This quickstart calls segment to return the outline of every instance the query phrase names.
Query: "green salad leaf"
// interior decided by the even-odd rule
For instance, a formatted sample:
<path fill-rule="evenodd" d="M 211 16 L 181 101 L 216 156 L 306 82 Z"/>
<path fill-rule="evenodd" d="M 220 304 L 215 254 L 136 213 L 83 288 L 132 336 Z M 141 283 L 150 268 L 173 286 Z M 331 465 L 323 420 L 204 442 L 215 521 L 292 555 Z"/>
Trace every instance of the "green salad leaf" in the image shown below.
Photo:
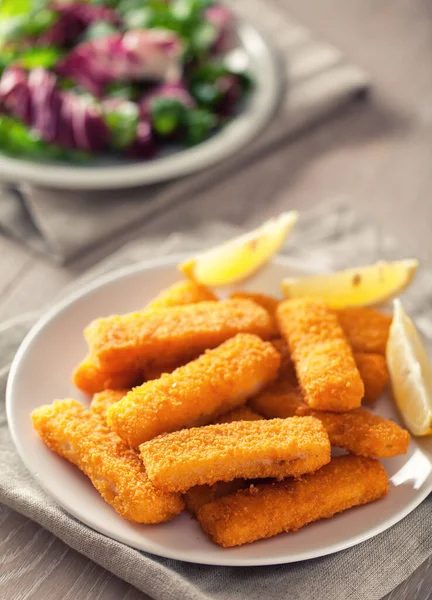
<path fill-rule="evenodd" d="M 60 58 L 64 55 L 63 51 L 54 47 L 43 47 L 37 48 L 37 47 L 20 53 L 16 58 L 16 62 L 28 69 L 33 69 L 39 67 L 47 69 L 54 67 Z"/>
<path fill-rule="evenodd" d="M 71 150 L 67 150 L 53 144 L 49 144 L 39 138 L 38 136 L 22 123 L 15 119 L 4 115 L 0 115 L 0 150 L 8 154 L 16 156 L 22 156 L 30 158 L 54 160 L 70 160 L 76 162 L 85 162 L 89 160 L 91 155 L 81 151 Z"/>
<path fill-rule="evenodd" d="M 184 104 L 174 98 L 164 97 L 158 97 L 151 100 L 149 109 L 150 113 L 150 121 L 156 133 L 162 136 L 167 136 L 171 135 L 181 127 L 186 121 L 186 116 L 188 111 Z"/>
<path fill-rule="evenodd" d="M 90 25 L 85 31 L 81 37 L 81 41 L 85 41 L 105 37 L 117 31 L 116 27 L 110 23 L 106 21 L 100 21 Z"/>
<path fill-rule="evenodd" d="M 137 105 L 131 102 L 125 101 L 120 104 L 119 107 L 112 111 L 108 112 L 105 116 L 105 121 L 111 133 L 111 143 L 112 147 L 118 150 L 124 149 L 130 146 L 135 138 L 139 119 L 139 111 Z"/>
<path fill-rule="evenodd" d="M 192 146 L 199 144 L 209 137 L 211 133 L 218 125 L 218 119 L 216 115 L 208 110 L 200 108 L 191 110 L 187 112 L 187 143 Z"/>

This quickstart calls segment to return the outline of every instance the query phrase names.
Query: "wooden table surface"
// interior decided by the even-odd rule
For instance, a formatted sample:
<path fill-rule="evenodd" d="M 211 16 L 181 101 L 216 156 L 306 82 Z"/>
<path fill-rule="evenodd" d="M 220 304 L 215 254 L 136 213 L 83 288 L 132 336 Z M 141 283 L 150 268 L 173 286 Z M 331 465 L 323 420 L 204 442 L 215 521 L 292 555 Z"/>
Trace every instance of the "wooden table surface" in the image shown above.
<path fill-rule="evenodd" d="M 279 148 L 256 164 L 204 193 L 202 201 L 208 209 L 206 219 L 215 217 L 243 223 L 255 222 L 268 214 L 295 207 L 304 210 L 336 196 L 344 196 L 360 210 L 397 236 L 403 248 L 432 266 L 432 6 L 428 0 L 304 0 L 285 0 L 287 8 L 299 19 L 345 51 L 347 55 L 370 73 L 374 82 L 374 92 L 370 102 L 344 111 L 290 144 Z M 8 563 L 0 578 L 0 597 L 6 600 L 93 600 L 144 599 L 144 595 L 66 546 L 51 534 L 11 510 L 3 508 L 1 513 L 0 556 Z M 62 269 L 51 265 L 11 242 L 0 237 L 0 321 L 30 309 L 43 307 L 65 285 L 105 252 L 101 250 Z M 432 562 L 431 558 L 386 598 L 390 600 L 425 600 L 432 597 Z M 235 202 L 223 202 L 223 198 L 248 198 L 249 211 L 236 210 Z M 140 233 L 164 231 L 164 217 L 160 217 Z M 187 218 L 181 208 L 174 211 L 175 222 L 187 224 Z"/>

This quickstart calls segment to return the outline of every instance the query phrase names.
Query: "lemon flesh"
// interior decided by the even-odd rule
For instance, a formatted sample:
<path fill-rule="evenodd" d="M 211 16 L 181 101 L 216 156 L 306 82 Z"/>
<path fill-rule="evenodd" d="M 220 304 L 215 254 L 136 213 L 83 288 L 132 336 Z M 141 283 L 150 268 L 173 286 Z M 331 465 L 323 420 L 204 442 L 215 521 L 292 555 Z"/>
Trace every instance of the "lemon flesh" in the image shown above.
<path fill-rule="evenodd" d="M 328 305 L 336 309 L 350 307 L 361 307 L 381 304 L 386 302 L 398 295 L 410 284 L 418 268 L 418 260 L 403 260 L 392 262 L 378 262 L 372 265 L 340 271 L 326 275 L 305 277 L 297 279 L 291 278 L 284 279 L 281 284 L 284 295 L 288 298 L 293 298 L 305 296 L 322 298 Z"/>
<path fill-rule="evenodd" d="M 189 278 L 205 285 L 214 287 L 228 285 L 245 280 L 268 262 L 281 248 L 287 236 L 294 226 L 298 218 L 298 213 L 294 211 L 280 214 L 277 218 L 271 219 L 255 230 L 224 243 L 201 254 L 194 258 L 179 265 L 179 269 Z"/>
<path fill-rule="evenodd" d="M 394 304 L 394 315 L 387 344 L 386 355 L 394 397 L 397 405 L 407 427 L 412 434 L 417 436 L 432 435 L 432 367 L 427 354 L 426 349 L 414 324 L 404 311 L 400 301 L 396 300 Z"/>

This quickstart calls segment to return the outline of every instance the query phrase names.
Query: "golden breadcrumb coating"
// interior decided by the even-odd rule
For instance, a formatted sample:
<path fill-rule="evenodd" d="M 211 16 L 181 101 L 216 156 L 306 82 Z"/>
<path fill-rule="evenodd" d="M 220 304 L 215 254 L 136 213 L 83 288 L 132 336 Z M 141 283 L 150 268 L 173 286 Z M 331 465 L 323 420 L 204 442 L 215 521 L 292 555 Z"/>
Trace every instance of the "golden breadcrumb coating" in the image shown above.
<path fill-rule="evenodd" d="M 212 485 L 198 485 L 191 488 L 184 494 L 183 498 L 189 512 L 194 516 L 199 508 L 206 503 L 244 488 L 251 484 L 242 478 L 228 482 L 218 482 Z M 234 410 L 224 414 L 214 421 L 214 423 L 228 423 L 240 421 L 251 421 L 262 420 L 263 417 L 246 406 L 242 406 Z"/>
<path fill-rule="evenodd" d="M 218 482 L 212 485 L 198 485 L 191 488 L 182 496 L 187 509 L 192 516 L 196 516 L 199 509 L 206 504 L 220 498 L 234 493 L 239 490 L 249 487 L 250 482 L 243 479 L 237 479 L 227 482 Z"/>
<path fill-rule="evenodd" d="M 148 382 L 130 391 L 125 398 L 110 408 L 107 416 L 109 425 L 132 447 L 136 447 L 140 444 L 160 434 L 199 424 L 208 423 L 218 416 L 245 403 L 247 398 L 255 394 L 276 378 L 281 358 L 271 343 L 262 341 L 259 337 L 249 334 L 239 334 L 215 349 L 208 351 L 197 359 L 155 381 Z"/>
<path fill-rule="evenodd" d="M 389 375 L 385 357 L 377 353 L 366 353 L 354 352 L 354 358 L 364 384 L 365 391 L 363 401 L 367 403 L 373 403 L 382 395 L 389 380 Z"/>
<path fill-rule="evenodd" d="M 277 312 L 278 325 L 290 349 L 298 380 L 306 402 L 312 409 L 344 412 L 359 407 L 364 393 L 364 385 L 354 360 L 351 349 L 335 314 L 322 300 L 313 298 L 300 298 L 282 302 L 279 306 Z"/>
<path fill-rule="evenodd" d="M 154 367 L 182 362 L 220 344 L 238 333 L 252 333 L 267 340 L 272 332 L 272 321 L 267 312 L 252 301 L 239 299 L 219 302 L 202 302 L 197 304 L 161 309 L 154 309 L 136 313 L 99 319 L 90 324 L 84 332 L 93 354 L 97 358 L 102 369 L 117 371 L 123 371 L 140 367 L 150 364 Z"/>
<path fill-rule="evenodd" d="M 136 385 L 140 384 L 145 380 L 142 369 L 137 369 L 114 372 L 101 369 L 97 364 L 97 361 L 90 354 L 76 367 L 72 378 L 75 385 L 82 391 L 90 395 L 100 392 L 106 389 L 129 389 Z"/>
<path fill-rule="evenodd" d="M 128 448 L 120 438 L 108 428 L 98 415 L 92 413 L 75 400 L 59 400 L 50 405 L 43 406 L 32 412 L 33 425 L 46 445 L 52 450 L 75 465 L 89 477 L 93 485 L 107 502 L 124 518 L 135 522 L 148 524 L 164 522 L 171 519 L 183 509 L 183 502 L 179 494 L 167 494 L 155 488 L 148 478 L 142 463 L 136 453 Z"/>
<path fill-rule="evenodd" d="M 213 424 L 228 423 L 240 421 L 247 421 L 262 420 L 263 416 L 258 413 L 247 406 L 240 406 L 240 407 L 228 412 L 223 414 L 214 420 L 213 419 Z"/>
<path fill-rule="evenodd" d="M 248 402 L 253 409 L 258 411 L 267 418 L 288 418 L 296 415 L 301 416 L 310 415 L 320 420 L 327 431 L 332 446 L 343 448 L 353 454 L 373 458 L 390 458 L 407 452 L 410 440 L 410 434 L 393 421 L 374 414 L 362 408 L 343 413 L 337 413 L 311 410 L 303 401 L 300 391 L 287 382 L 277 381 L 263 392 Z"/>
<path fill-rule="evenodd" d="M 261 484 L 211 502 L 206 504 L 199 509 L 197 515 L 202 528 L 212 541 L 224 547 L 236 546 L 271 537 L 283 532 L 295 531 L 312 522 L 331 517 L 349 508 L 378 500 L 388 493 L 389 486 L 387 474 L 379 461 L 372 459 L 347 455 L 335 458 L 315 473 L 306 475 L 296 480 L 289 480 L 272 484 Z"/>
<path fill-rule="evenodd" d="M 410 434 L 393 421 L 374 414 L 362 408 L 344 413 L 336 413 L 312 411 L 310 414 L 321 421 L 327 432 L 332 446 L 340 447 L 355 455 L 372 458 L 389 458 L 406 453 L 410 442 Z"/>
<path fill-rule="evenodd" d="M 357 352 L 385 354 L 386 346 L 390 328 L 392 317 L 384 314 L 372 308 L 363 308 L 351 308 L 341 309 L 336 311 L 339 321 L 350 344 L 354 351 Z"/>
<path fill-rule="evenodd" d="M 190 280 L 185 279 L 174 284 L 162 292 L 150 302 L 147 308 L 165 308 L 175 306 L 187 305 L 205 301 L 216 301 L 219 299 L 211 290 L 205 286 Z"/>
<path fill-rule="evenodd" d="M 129 390 L 125 389 L 123 390 L 105 390 L 102 392 L 96 393 L 93 397 L 90 406 L 91 411 L 106 421 L 107 412 L 110 406 L 122 399 L 128 392 Z"/>
<path fill-rule="evenodd" d="M 327 434 L 319 421 L 311 417 L 294 417 L 290 419 L 280 419 L 253 421 L 243 421 L 186 429 L 169 434 L 162 435 L 140 446 L 140 453 L 150 479 L 159 488 L 166 491 L 177 491 L 184 492 L 196 485 L 211 485 L 219 481 L 231 481 L 237 478 L 249 479 L 270 477 L 280 479 L 290 476 L 298 476 L 315 470 L 330 461 L 330 445 Z"/>
<path fill-rule="evenodd" d="M 293 384 L 289 381 L 279 379 L 266 388 L 260 393 L 250 399 L 248 403 L 251 408 L 261 414 L 266 418 L 285 418 L 295 416 L 302 416 L 310 413 L 310 409 L 307 404 L 303 401 L 303 397 L 301 392 L 297 385 Z"/>
<path fill-rule="evenodd" d="M 282 338 L 277 338 L 272 340 L 271 340 L 274 347 L 280 353 L 281 357 L 281 364 L 279 374 L 279 378 L 290 382 L 294 385 L 297 385 L 297 378 L 294 365 L 291 356 L 288 346 L 287 342 Z"/>
<path fill-rule="evenodd" d="M 280 301 L 276 298 L 272 296 L 264 294 L 252 292 L 240 291 L 231 294 L 230 298 L 235 299 L 248 299 L 254 302 L 259 305 L 267 311 L 273 321 L 273 332 L 272 337 L 278 335 L 278 330 L 276 322 L 276 312 L 278 305 Z"/>

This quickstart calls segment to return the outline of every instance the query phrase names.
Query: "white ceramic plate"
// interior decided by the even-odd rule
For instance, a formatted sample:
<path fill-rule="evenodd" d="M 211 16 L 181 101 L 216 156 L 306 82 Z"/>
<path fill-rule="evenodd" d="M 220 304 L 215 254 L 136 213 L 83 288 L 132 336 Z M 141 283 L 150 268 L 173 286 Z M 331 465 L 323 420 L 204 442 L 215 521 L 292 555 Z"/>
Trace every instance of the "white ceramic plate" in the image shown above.
<path fill-rule="evenodd" d="M 222 549 L 210 542 L 193 519 L 185 512 L 169 523 L 153 526 L 136 525 L 121 519 L 109 505 L 105 503 L 85 476 L 76 468 L 47 449 L 33 430 L 29 414 L 35 408 L 56 398 L 74 397 L 88 403 L 89 399 L 76 390 L 70 380 L 72 369 L 84 356 L 86 348 L 82 332 L 90 320 L 100 316 L 130 311 L 142 306 L 160 291 L 178 279 L 177 265 L 179 256 L 164 259 L 122 270 L 87 287 L 52 310 L 34 327 L 21 346 L 13 363 L 7 389 L 7 409 L 9 424 L 15 444 L 25 464 L 41 486 L 72 515 L 95 530 L 133 547 L 157 555 L 196 563 L 237 566 L 262 565 L 294 562 L 330 554 L 359 543 L 392 526 L 416 507 L 432 489 L 432 439 L 414 439 L 406 456 L 383 461 L 391 480 L 391 490 L 386 498 L 366 506 L 352 509 L 329 520 L 312 524 L 295 533 L 282 534 L 272 539 L 233 549 Z M 300 267 L 277 258 L 248 284 L 249 289 L 277 294 L 282 276 L 301 273 Z M 384 416 L 399 420 L 390 398 L 381 398 L 375 411 Z"/>
<path fill-rule="evenodd" d="M 58 162 L 46 163 L 8 157 L 0 153 L 0 181 L 26 182 L 51 188 L 86 189 L 101 189 L 124 188 L 155 183 L 198 172 L 233 155 L 252 141 L 267 124 L 273 115 L 282 94 L 284 77 L 274 52 L 260 33 L 250 25 L 243 23 L 238 28 L 240 47 L 243 51 L 242 57 L 248 61 L 248 67 L 255 80 L 255 87 L 246 105 L 239 115 L 210 139 L 195 147 L 179 151 L 150 161 L 101 163 L 86 166 L 70 165 Z"/>

